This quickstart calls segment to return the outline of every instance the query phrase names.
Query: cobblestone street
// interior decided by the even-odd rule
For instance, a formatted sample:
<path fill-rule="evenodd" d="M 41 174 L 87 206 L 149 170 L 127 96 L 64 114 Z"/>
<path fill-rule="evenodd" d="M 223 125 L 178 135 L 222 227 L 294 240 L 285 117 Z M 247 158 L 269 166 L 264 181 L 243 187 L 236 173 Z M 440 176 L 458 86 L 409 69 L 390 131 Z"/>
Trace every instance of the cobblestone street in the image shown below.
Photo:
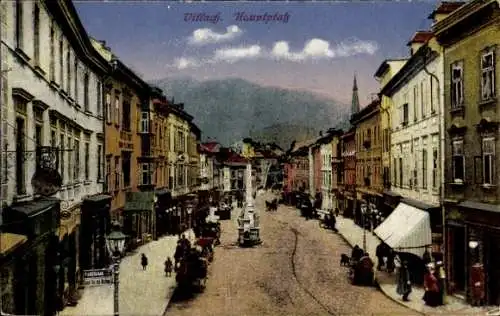
<path fill-rule="evenodd" d="M 235 242 L 237 238 L 236 214 L 239 210 L 234 210 L 231 221 L 223 221 L 222 245 L 216 248 L 215 259 L 211 266 L 206 290 L 189 300 L 181 301 L 173 298 L 165 315 L 173 316 L 220 315 L 419 315 L 414 312 L 389 299 L 375 288 L 351 286 L 349 282 L 347 268 L 339 266 L 340 253 L 350 253 L 350 248 L 340 236 L 319 227 L 318 221 L 314 220 L 307 221 L 298 216 L 296 209 L 281 205 L 276 213 L 261 212 L 261 235 L 263 244 L 254 248 L 239 248 Z M 264 197 L 259 197 L 256 204 L 259 209 L 263 210 Z"/>

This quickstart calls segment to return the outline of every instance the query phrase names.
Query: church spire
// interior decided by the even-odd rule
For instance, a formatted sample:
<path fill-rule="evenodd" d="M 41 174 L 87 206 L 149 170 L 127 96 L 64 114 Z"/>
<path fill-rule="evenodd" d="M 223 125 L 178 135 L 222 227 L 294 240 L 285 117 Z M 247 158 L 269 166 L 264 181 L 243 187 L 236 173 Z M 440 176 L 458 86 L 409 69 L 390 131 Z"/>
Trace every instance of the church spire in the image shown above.
<path fill-rule="evenodd" d="M 355 113 L 359 112 L 360 108 L 358 92 L 357 81 L 356 76 L 356 72 L 354 75 L 353 87 L 352 94 L 351 110 L 351 114 L 355 114 Z"/>

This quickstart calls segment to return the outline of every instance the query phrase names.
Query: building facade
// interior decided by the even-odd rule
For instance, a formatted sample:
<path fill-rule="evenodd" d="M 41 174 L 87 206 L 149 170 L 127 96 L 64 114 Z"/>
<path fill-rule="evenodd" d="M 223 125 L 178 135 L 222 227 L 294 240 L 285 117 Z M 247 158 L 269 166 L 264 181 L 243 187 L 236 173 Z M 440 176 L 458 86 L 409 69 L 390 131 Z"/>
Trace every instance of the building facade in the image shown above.
<path fill-rule="evenodd" d="M 382 168 L 382 154 L 380 123 L 380 100 L 376 99 L 364 108 L 351 116 L 351 123 L 356 129 L 355 141 L 356 143 L 356 198 L 357 202 L 354 217 L 356 223 L 361 224 L 363 218 L 362 205 L 366 205 L 372 210 L 380 210 L 383 203 L 382 199 L 383 195 Z"/>
<path fill-rule="evenodd" d="M 13 300 L 14 311 L 5 311 L 15 314 L 37 314 L 52 315 L 70 301 L 75 302 L 80 268 L 80 218 L 82 204 L 87 197 L 100 194 L 103 190 L 103 173 L 100 165 L 90 161 L 103 160 L 102 79 L 108 71 L 108 63 L 94 49 L 70 1 L 13 1 L 0 3 L 6 22 L 2 30 L 2 44 L 9 49 L 2 49 L 2 61 L 10 70 L 2 73 L 3 87 L 2 131 L 3 143 L 2 197 L 6 206 L 3 210 L 3 231 L 26 235 L 28 239 L 22 248 L 25 253 L 14 274 L 19 279 Z"/>
<path fill-rule="evenodd" d="M 500 69 L 499 64 L 500 31 L 498 27 L 500 19 L 499 1 L 470 1 L 434 25 L 433 29 L 438 41 L 444 48 L 444 83 L 445 107 L 444 118 L 446 134 L 445 153 L 446 166 L 445 171 L 445 188 L 444 192 L 446 236 L 446 255 L 449 291 L 464 294 L 471 300 L 473 287 L 485 294 L 485 303 L 500 304 L 500 265 L 498 258 L 500 239 L 500 219 L 498 215 L 500 190 L 499 183 L 499 166 L 498 114 L 500 105 L 498 101 Z M 476 285 L 478 277 L 484 277 L 485 282 Z"/>
<path fill-rule="evenodd" d="M 345 217 L 352 218 L 354 217 L 354 212 L 356 208 L 356 165 L 357 162 L 356 157 L 356 129 L 352 127 L 341 136 L 341 141 L 342 151 L 339 168 L 343 166 L 343 172 L 344 178 L 342 184 L 338 184 L 338 192 L 339 209 Z"/>
<path fill-rule="evenodd" d="M 322 200 L 321 209 L 325 211 L 333 210 L 332 187 L 332 179 L 333 181 L 332 172 L 332 153 L 333 145 L 332 147 L 331 137 L 326 137 L 328 138 L 322 140 L 320 144 L 321 168 L 321 190 Z"/>
<path fill-rule="evenodd" d="M 392 168 L 391 191 L 399 196 L 401 201 L 404 205 L 410 205 L 419 210 L 429 214 L 432 236 L 423 236 L 420 247 L 427 247 L 429 252 L 442 257 L 443 229 L 440 195 L 441 179 L 441 161 L 442 107 L 443 101 L 440 95 L 441 87 L 444 81 L 442 74 L 443 67 L 441 49 L 434 40 L 431 32 L 418 31 L 410 42 L 412 55 L 395 76 L 382 88 L 381 93 L 392 100 L 394 105 L 391 112 L 392 122 L 391 148 Z M 422 241 L 432 239 L 432 245 L 427 245 Z"/>

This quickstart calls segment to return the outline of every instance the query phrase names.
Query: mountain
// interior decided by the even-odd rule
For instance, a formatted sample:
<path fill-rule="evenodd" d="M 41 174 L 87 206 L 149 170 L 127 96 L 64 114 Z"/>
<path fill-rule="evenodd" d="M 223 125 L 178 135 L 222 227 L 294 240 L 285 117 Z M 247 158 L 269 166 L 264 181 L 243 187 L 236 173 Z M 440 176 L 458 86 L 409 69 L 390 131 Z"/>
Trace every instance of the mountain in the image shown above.
<path fill-rule="evenodd" d="M 239 78 L 229 78 L 217 80 L 199 81 L 189 77 L 180 77 L 176 78 L 167 78 L 151 82 L 151 84 L 162 89 L 169 99 L 173 97 L 175 102 L 184 102 L 186 111 L 195 117 L 195 123 L 201 128 L 204 138 L 214 138 L 223 144 L 228 145 L 249 136 L 259 141 L 274 142 L 283 147 L 288 147 L 292 139 L 313 137 L 323 130 L 333 127 L 346 120 L 349 107 L 336 101 L 306 91 L 290 90 L 282 88 L 262 86 Z"/>

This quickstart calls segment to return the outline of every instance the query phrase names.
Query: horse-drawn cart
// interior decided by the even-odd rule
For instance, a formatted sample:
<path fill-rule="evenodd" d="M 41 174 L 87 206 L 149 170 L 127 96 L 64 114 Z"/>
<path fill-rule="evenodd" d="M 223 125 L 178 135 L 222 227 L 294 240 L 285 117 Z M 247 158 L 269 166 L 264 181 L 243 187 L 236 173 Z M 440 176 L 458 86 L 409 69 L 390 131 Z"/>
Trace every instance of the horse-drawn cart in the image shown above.
<path fill-rule="evenodd" d="M 208 272 L 208 260 L 202 254 L 201 250 L 194 248 L 190 248 L 187 252 L 180 260 L 177 268 L 176 275 L 176 279 L 178 288 L 184 290 L 190 290 L 194 289 L 199 291 L 203 291 L 206 284 L 206 280 Z"/>

